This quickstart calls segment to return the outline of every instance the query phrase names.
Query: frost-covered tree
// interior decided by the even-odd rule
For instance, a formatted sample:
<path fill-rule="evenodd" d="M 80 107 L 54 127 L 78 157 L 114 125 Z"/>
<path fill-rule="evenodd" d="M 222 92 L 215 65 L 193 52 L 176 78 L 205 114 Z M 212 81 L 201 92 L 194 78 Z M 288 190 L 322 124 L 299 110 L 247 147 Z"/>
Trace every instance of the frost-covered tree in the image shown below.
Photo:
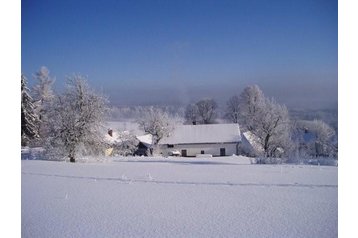
<path fill-rule="evenodd" d="M 242 124 L 256 136 L 264 151 L 264 157 L 274 157 L 282 153 L 288 153 L 292 145 L 291 143 L 290 134 L 291 129 L 289 116 L 287 108 L 271 99 L 265 98 L 264 94 L 257 85 L 246 87 L 240 96 L 240 117 L 243 122 Z"/>
<path fill-rule="evenodd" d="M 80 153 L 90 154 L 102 151 L 103 139 L 102 135 L 100 132 L 103 128 L 105 114 L 107 109 L 106 99 L 92 90 L 89 86 L 85 77 L 78 75 L 76 75 L 67 79 L 66 89 L 64 93 L 56 98 L 53 109 L 51 112 L 51 131 L 49 147 L 63 153 L 61 154 L 70 158 L 70 162 L 75 162 L 75 157 Z"/>
<path fill-rule="evenodd" d="M 27 87 L 27 82 L 26 78 L 22 73 L 21 78 L 21 143 L 23 146 L 28 145 L 30 141 L 39 137 L 37 127 L 38 122 L 38 118 L 35 112 L 32 98 L 29 93 L 29 89 Z"/>
<path fill-rule="evenodd" d="M 335 134 L 335 130 L 330 126 L 328 124 L 321 120 L 314 120 L 312 124 L 312 129 L 314 132 L 316 136 L 316 140 L 321 143 L 324 144 L 328 143 L 332 138 Z"/>
<path fill-rule="evenodd" d="M 253 85 L 246 87 L 240 95 L 239 109 L 239 118 L 240 116 L 242 126 L 251 131 L 255 129 L 258 125 L 257 124 L 260 120 L 262 110 L 265 108 L 265 97 L 263 93 L 260 88 L 256 85 Z"/>
<path fill-rule="evenodd" d="M 50 75 L 50 71 L 44 66 L 42 66 L 39 70 L 39 71 L 35 73 L 34 77 L 37 81 L 37 83 L 33 88 L 33 93 L 35 101 L 41 101 L 41 103 L 44 103 L 50 101 L 55 97 L 54 93 L 52 89 L 53 83 L 55 82 L 55 78 L 51 77 Z"/>
<path fill-rule="evenodd" d="M 291 129 L 288 111 L 286 107 L 277 103 L 273 100 L 267 99 L 265 101 L 265 107 L 261 113 L 260 118 L 256 124 L 258 126 L 254 130 L 255 135 L 258 136 L 265 152 L 265 157 L 272 157 L 284 152 L 289 153 L 291 145 L 290 133 Z"/>
<path fill-rule="evenodd" d="M 193 124 L 193 125 L 197 124 L 197 123 L 199 119 L 199 115 L 198 108 L 196 104 L 188 104 L 185 110 L 185 123 L 189 124 Z"/>
<path fill-rule="evenodd" d="M 225 113 L 226 118 L 230 120 L 230 121 L 234 123 L 238 123 L 239 121 L 240 102 L 240 99 L 236 94 L 229 99 L 227 103 L 226 114 Z"/>
<path fill-rule="evenodd" d="M 164 137 L 169 136 L 169 133 L 173 130 L 173 126 L 169 116 L 168 113 L 159 108 L 153 107 L 149 107 L 146 111 L 143 118 L 142 118 L 138 121 L 140 128 L 144 130 L 147 133 L 151 134 L 153 137 L 153 145 L 157 145 L 160 139 Z"/>
<path fill-rule="evenodd" d="M 38 128 L 39 134 L 41 138 L 45 139 L 48 133 L 48 114 L 52 103 L 55 97 L 52 87 L 53 83 L 54 83 L 55 79 L 51 77 L 48 69 L 43 65 L 38 72 L 36 72 L 34 76 L 38 83 L 34 86 L 32 91 L 34 96 L 34 101 L 35 109 L 39 119 Z"/>
<path fill-rule="evenodd" d="M 317 120 L 309 121 L 304 120 L 296 122 L 296 131 L 301 132 L 302 136 L 298 138 L 300 145 L 300 153 L 306 154 L 310 156 L 335 156 L 338 149 L 333 138 L 335 134 L 335 130 L 325 122 L 321 120 Z M 300 135 L 300 133 L 296 133 L 296 134 Z"/>
<path fill-rule="evenodd" d="M 202 124 L 210 124 L 214 123 L 215 120 L 217 115 L 216 116 L 217 103 L 212 99 L 202 99 L 196 103 L 196 105 L 198 109 L 198 113 L 199 119 Z"/>

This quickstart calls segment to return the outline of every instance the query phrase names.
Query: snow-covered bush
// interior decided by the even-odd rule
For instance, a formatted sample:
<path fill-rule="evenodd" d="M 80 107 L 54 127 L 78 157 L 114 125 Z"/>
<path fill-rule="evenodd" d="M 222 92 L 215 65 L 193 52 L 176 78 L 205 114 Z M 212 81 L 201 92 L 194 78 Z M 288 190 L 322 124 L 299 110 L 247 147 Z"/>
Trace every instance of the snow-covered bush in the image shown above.
<path fill-rule="evenodd" d="M 255 159 L 255 163 L 258 164 L 281 164 L 286 162 L 288 160 L 285 158 L 269 157 L 259 157 Z"/>
<path fill-rule="evenodd" d="M 126 132 L 121 132 L 123 133 L 119 133 L 118 138 L 118 142 L 114 144 L 113 145 L 113 155 L 118 155 L 123 156 L 134 155 L 134 153 L 137 149 L 138 144 L 139 142 L 134 135 L 131 134 Z"/>
<path fill-rule="evenodd" d="M 40 160 L 45 159 L 45 150 L 41 147 L 36 147 L 32 148 L 28 147 L 22 147 L 21 150 L 21 160 Z"/>

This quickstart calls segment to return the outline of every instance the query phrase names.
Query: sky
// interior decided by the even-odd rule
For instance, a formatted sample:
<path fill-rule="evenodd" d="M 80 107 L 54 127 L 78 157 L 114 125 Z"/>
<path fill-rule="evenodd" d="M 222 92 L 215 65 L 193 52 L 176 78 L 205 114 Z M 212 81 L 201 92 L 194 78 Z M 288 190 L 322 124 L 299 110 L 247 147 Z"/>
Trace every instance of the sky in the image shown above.
<path fill-rule="evenodd" d="M 272 97 L 290 107 L 309 108 L 336 108 L 338 99 L 338 21 L 337 0 L 287 0 L 185 1 L 113 1 L 109 0 L 103 1 L 70 1 L 22 0 L 21 5 L 21 71 L 29 78 L 30 84 L 35 82 L 32 75 L 44 65 L 56 79 L 55 88 L 60 91 L 68 75 L 79 74 L 86 75 L 91 86 L 108 95 L 112 105 L 129 105 L 166 104 L 183 105 L 205 97 L 214 98 L 220 103 L 224 103 L 232 96 L 241 92 L 247 85 L 258 84 L 267 96 Z"/>

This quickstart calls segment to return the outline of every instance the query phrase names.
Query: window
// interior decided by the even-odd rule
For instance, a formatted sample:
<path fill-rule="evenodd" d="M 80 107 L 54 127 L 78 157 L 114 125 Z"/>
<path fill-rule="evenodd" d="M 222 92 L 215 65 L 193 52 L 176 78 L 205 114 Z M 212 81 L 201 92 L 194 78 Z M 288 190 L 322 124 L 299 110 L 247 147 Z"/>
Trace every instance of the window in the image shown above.
<path fill-rule="evenodd" d="M 226 154 L 225 148 L 220 148 L 220 156 L 225 156 Z"/>
<path fill-rule="evenodd" d="M 168 143 L 167 148 L 174 148 L 174 145 L 170 144 L 169 145 Z"/>

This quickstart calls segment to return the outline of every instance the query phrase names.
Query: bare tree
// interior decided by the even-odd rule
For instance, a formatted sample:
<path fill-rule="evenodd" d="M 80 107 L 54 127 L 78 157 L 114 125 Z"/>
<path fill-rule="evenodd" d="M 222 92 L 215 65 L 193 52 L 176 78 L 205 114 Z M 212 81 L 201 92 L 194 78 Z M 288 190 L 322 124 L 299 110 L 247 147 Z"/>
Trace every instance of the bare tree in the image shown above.
<path fill-rule="evenodd" d="M 151 134 L 153 137 L 153 145 L 157 145 L 160 139 L 164 137 L 169 135 L 169 133 L 173 130 L 173 126 L 170 120 L 168 113 L 159 108 L 151 107 L 149 108 L 148 108 L 143 118 L 142 118 L 138 121 L 140 128 L 141 128 L 147 133 Z"/>
<path fill-rule="evenodd" d="M 50 77 L 49 70 L 44 66 L 42 66 L 39 71 L 35 73 L 34 77 L 36 78 L 38 82 L 33 88 L 34 101 L 35 109 L 39 119 L 38 128 L 40 138 L 44 139 L 47 135 L 48 131 L 48 117 L 49 109 L 52 105 L 53 101 L 55 97 L 54 93 L 52 89 L 52 86 L 55 80 L 54 78 Z"/>
<path fill-rule="evenodd" d="M 264 157 L 271 157 L 276 156 L 284 151 L 287 153 L 290 149 L 291 145 L 290 132 L 290 123 L 288 111 L 286 107 L 278 104 L 278 103 L 271 99 L 267 99 L 257 85 L 246 87 L 240 96 L 240 116 L 246 128 L 256 136 L 264 151 Z"/>
<path fill-rule="evenodd" d="M 241 121 L 241 124 L 248 130 L 253 131 L 258 125 L 260 119 L 260 115 L 262 111 L 265 106 L 265 97 L 263 93 L 260 88 L 256 85 L 253 85 L 246 87 L 242 93 L 240 94 L 239 113 Z"/>
<path fill-rule="evenodd" d="M 196 103 L 197 109 L 198 107 L 198 113 L 200 121 L 203 124 L 209 124 L 214 123 L 215 120 L 217 115 L 216 116 L 217 103 L 212 99 L 202 99 Z"/>
<path fill-rule="evenodd" d="M 107 109 L 106 100 L 104 97 L 97 94 L 89 87 L 85 77 L 78 75 L 76 75 L 67 79 L 66 91 L 56 99 L 52 113 L 51 129 L 50 145 L 59 151 L 63 151 L 70 159 L 70 162 L 75 162 L 75 158 L 81 149 L 82 152 L 89 153 L 98 152 L 97 148 L 102 144 L 103 140 L 100 132 L 102 127 L 105 114 Z"/>
<path fill-rule="evenodd" d="M 225 116 L 232 122 L 235 123 L 239 123 L 240 99 L 236 94 L 229 99 L 227 103 L 226 114 Z"/>
<path fill-rule="evenodd" d="M 185 123 L 189 124 L 193 124 L 193 125 L 197 124 L 197 123 L 199 119 L 199 115 L 198 108 L 196 104 L 188 104 L 185 110 Z"/>

